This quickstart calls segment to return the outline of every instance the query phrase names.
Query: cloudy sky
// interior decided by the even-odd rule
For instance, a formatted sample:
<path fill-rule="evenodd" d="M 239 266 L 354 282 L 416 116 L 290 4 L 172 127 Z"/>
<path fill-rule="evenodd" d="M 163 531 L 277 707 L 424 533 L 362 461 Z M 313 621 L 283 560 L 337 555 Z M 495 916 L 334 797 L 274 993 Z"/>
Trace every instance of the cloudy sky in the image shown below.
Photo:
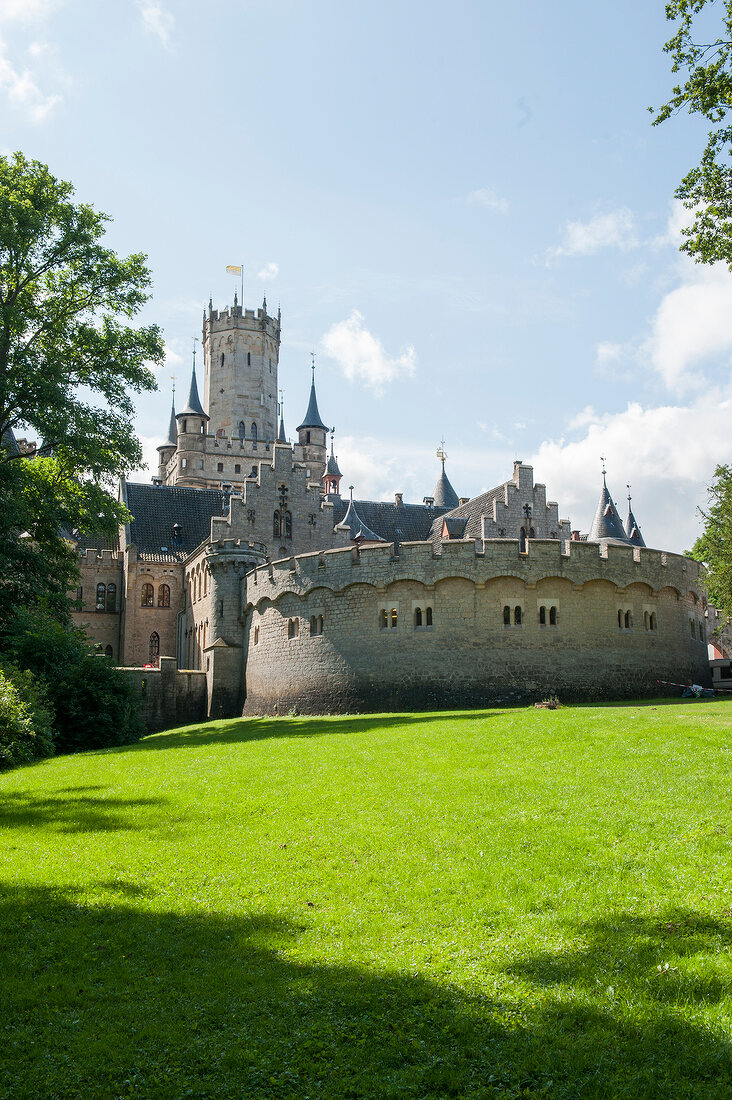
<path fill-rule="evenodd" d="M 113 216 L 108 243 L 122 253 L 146 252 L 156 287 L 145 316 L 163 325 L 169 352 L 158 394 L 140 404 L 137 426 L 151 457 L 167 425 L 171 373 L 186 387 L 192 346 L 209 295 L 220 308 L 232 301 L 234 284 L 224 267 L 244 262 L 246 305 L 282 305 L 281 373 L 287 430 L 292 434 L 308 403 L 310 350 L 317 351 L 320 412 L 335 428 L 340 465 L 359 496 L 421 500 L 438 477 L 437 446 L 445 438 L 450 477 L 459 495 L 474 495 L 508 478 L 515 457 L 531 463 L 565 518 L 587 531 L 600 488 L 600 456 L 606 456 L 609 487 L 621 505 L 631 482 L 634 510 L 649 544 L 679 551 L 691 546 L 713 466 L 729 457 L 732 336 L 732 277 L 726 269 L 696 267 L 677 252 L 683 213 L 671 201 L 675 186 L 703 148 L 703 127 L 686 116 L 652 129 L 647 106 L 662 103 L 670 88 L 663 0 L 563 1 L 411 0 L 210 0 L 205 7 L 190 0 L 0 0 L 0 152 L 21 149 L 76 185 L 77 195 Z"/>

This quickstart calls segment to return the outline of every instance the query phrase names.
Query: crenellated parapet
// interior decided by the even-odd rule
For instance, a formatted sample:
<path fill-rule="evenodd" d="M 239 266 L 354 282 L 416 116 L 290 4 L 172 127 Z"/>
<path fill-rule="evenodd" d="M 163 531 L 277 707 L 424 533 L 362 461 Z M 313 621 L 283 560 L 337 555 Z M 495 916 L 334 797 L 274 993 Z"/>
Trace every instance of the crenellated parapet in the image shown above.
<path fill-rule="evenodd" d="M 379 545 L 358 549 L 349 547 L 298 555 L 254 569 L 247 577 L 249 605 L 255 605 L 262 599 L 274 602 L 282 595 L 290 593 L 304 595 L 314 588 L 324 588 L 337 592 L 355 584 L 366 584 L 382 590 L 403 580 L 413 580 L 427 587 L 436 585 L 442 580 L 455 577 L 480 585 L 499 577 L 516 578 L 529 588 L 550 577 L 569 582 L 575 592 L 592 582 L 605 581 L 621 591 L 633 585 L 643 585 L 656 594 L 665 588 L 701 601 L 704 593 L 699 563 L 683 556 L 639 547 L 592 544 L 567 540 L 530 540 L 526 552 L 520 552 L 518 540 L 456 540 L 442 543 L 441 553 L 427 542 L 403 543 Z"/>

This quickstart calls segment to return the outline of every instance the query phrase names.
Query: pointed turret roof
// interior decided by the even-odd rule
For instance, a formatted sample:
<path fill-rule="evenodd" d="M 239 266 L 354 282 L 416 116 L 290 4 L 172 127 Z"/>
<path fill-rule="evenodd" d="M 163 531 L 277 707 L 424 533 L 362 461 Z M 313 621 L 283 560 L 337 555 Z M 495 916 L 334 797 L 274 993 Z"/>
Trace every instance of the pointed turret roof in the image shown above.
<path fill-rule="evenodd" d="M 195 350 L 194 352 L 192 373 L 187 406 L 177 414 L 176 419 L 188 415 L 194 415 L 203 417 L 208 420 L 209 418 L 202 408 L 199 396 L 196 377 L 195 360 Z"/>
<path fill-rule="evenodd" d="M 284 402 L 282 398 L 282 392 L 280 389 L 280 417 L 279 430 L 277 440 L 278 443 L 287 443 L 287 440 L 284 423 Z"/>
<path fill-rule="evenodd" d="M 338 465 L 337 459 L 334 455 L 334 448 L 333 437 L 331 434 L 331 446 L 330 455 L 328 459 L 326 470 L 326 474 L 335 477 L 343 477 Z"/>
<path fill-rule="evenodd" d="M 442 468 L 440 476 L 433 491 L 432 496 L 436 507 L 441 508 L 452 509 L 458 507 L 459 503 L 459 499 L 445 472 L 445 458 L 441 457 Z"/>
<path fill-rule="evenodd" d="M 166 441 L 157 448 L 159 450 L 169 447 L 177 447 L 177 429 L 175 407 L 173 394 L 170 421 Z"/>
<path fill-rule="evenodd" d="M 627 539 L 634 545 L 645 547 L 645 543 L 639 527 L 632 511 L 631 504 L 631 495 L 628 493 L 628 514 L 626 519 L 624 528 Z"/>
<path fill-rule="evenodd" d="M 313 363 L 310 397 L 308 406 L 304 421 L 296 430 L 299 432 L 303 429 L 312 428 L 316 428 L 328 431 L 328 427 L 323 423 L 319 413 L 315 388 L 314 375 L 315 368 Z"/>
<path fill-rule="evenodd" d="M 617 509 L 607 488 L 604 470 L 603 472 L 603 486 L 597 508 L 587 540 L 589 542 L 612 542 L 624 544 L 629 543 L 618 514 Z"/>
<path fill-rule="evenodd" d="M 353 487 L 351 486 L 351 495 L 348 507 L 346 513 L 341 521 L 337 526 L 341 528 L 345 527 L 349 528 L 351 541 L 367 541 L 384 542 L 385 540 L 366 526 L 358 515 L 355 506 L 352 493 Z"/>

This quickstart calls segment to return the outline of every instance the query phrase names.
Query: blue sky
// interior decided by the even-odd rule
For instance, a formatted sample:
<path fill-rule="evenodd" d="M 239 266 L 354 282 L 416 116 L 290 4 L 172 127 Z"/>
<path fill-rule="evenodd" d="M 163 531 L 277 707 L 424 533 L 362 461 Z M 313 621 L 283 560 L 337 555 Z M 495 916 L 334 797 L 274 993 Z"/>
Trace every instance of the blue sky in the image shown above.
<path fill-rule="evenodd" d="M 673 189 L 703 148 L 704 128 L 686 116 L 652 129 L 646 107 L 663 102 L 673 81 L 661 46 L 669 35 L 661 0 L 590 4 L 587 0 L 483 2 L 271 0 L 200 4 L 182 0 L 0 0 L 0 152 L 21 149 L 76 185 L 78 197 L 113 215 L 108 243 L 120 252 L 147 252 L 156 289 L 144 317 L 162 324 L 169 353 L 157 394 L 141 402 L 136 425 L 151 459 L 167 425 L 171 372 L 187 387 L 191 344 L 210 294 L 219 307 L 232 301 L 234 285 L 224 266 L 244 262 L 246 305 L 281 304 L 284 325 L 280 376 L 290 434 L 306 409 L 311 348 L 317 350 L 319 402 L 324 420 L 335 425 L 340 466 L 359 496 L 421 500 L 438 478 L 437 447 L 444 436 L 451 479 L 459 495 L 473 495 L 508 478 L 515 457 L 528 461 L 572 525 L 587 531 L 600 488 L 600 455 L 607 457 L 608 483 L 620 505 L 631 482 L 634 510 L 649 545 L 687 549 L 700 529 L 696 511 L 717 463 L 729 459 L 732 277 L 726 269 L 696 267 L 677 252 L 683 213 L 672 203 Z"/>

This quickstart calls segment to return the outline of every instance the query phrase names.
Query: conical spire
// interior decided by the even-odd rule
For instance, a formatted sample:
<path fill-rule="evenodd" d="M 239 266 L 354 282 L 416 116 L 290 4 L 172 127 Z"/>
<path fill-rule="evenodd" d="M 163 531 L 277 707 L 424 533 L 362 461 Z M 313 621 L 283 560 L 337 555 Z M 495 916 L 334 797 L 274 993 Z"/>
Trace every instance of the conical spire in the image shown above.
<path fill-rule="evenodd" d="M 177 414 L 176 419 L 189 415 L 199 416 L 208 420 L 209 418 L 202 408 L 199 396 L 196 377 L 195 356 L 195 345 L 194 343 L 192 373 L 187 406 Z"/>
<path fill-rule="evenodd" d="M 452 509 L 458 507 L 459 503 L 459 499 L 445 472 L 445 462 L 447 455 L 444 449 L 444 439 L 440 448 L 437 452 L 437 456 L 440 460 L 442 464 L 441 474 L 433 491 L 432 496 L 436 507 L 441 508 Z"/>
<path fill-rule="evenodd" d="M 340 478 L 342 475 L 338 465 L 337 459 L 334 455 L 334 429 L 331 433 L 331 446 L 330 455 L 327 462 L 326 475 Z"/>
<path fill-rule="evenodd" d="M 322 421 L 319 412 L 317 402 L 314 378 L 315 365 L 313 356 L 311 389 L 309 402 L 304 421 L 297 429 L 298 432 L 304 429 L 311 428 L 321 429 L 327 432 L 328 428 Z"/>
<path fill-rule="evenodd" d="M 635 545 L 645 547 L 645 543 L 639 527 L 632 511 L 631 504 L 631 495 L 628 491 L 628 514 L 626 519 L 624 528 L 626 536 L 631 543 Z M 626 487 L 630 490 L 630 484 Z"/>
<path fill-rule="evenodd" d="M 384 542 L 385 540 L 370 529 L 365 525 L 357 513 L 353 499 L 353 486 L 349 486 L 350 494 L 350 499 L 347 511 L 337 528 L 343 528 L 345 527 L 349 529 L 351 541 L 365 541 Z"/>
<path fill-rule="evenodd" d="M 169 425 L 167 437 L 165 441 L 158 449 L 159 450 L 169 447 L 177 447 L 177 429 L 174 396 L 174 392 L 173 394 Z"/>
<path fill-rule="evenodd" d="M 282 391 L 280 391 L 280 416 L 279 431 L 277 441 L 279 443 L 287 443 L 287 439 L 285 431 L 284 420 L 284 403 L 282 395 Z"/>
<path fill-rule="evenodd" d="M 606 484 L 606 471 L 603 463 L 603 486 L 587 542 L 617 542 L 627 545 L 628 541 L 616 508 Z"/>

